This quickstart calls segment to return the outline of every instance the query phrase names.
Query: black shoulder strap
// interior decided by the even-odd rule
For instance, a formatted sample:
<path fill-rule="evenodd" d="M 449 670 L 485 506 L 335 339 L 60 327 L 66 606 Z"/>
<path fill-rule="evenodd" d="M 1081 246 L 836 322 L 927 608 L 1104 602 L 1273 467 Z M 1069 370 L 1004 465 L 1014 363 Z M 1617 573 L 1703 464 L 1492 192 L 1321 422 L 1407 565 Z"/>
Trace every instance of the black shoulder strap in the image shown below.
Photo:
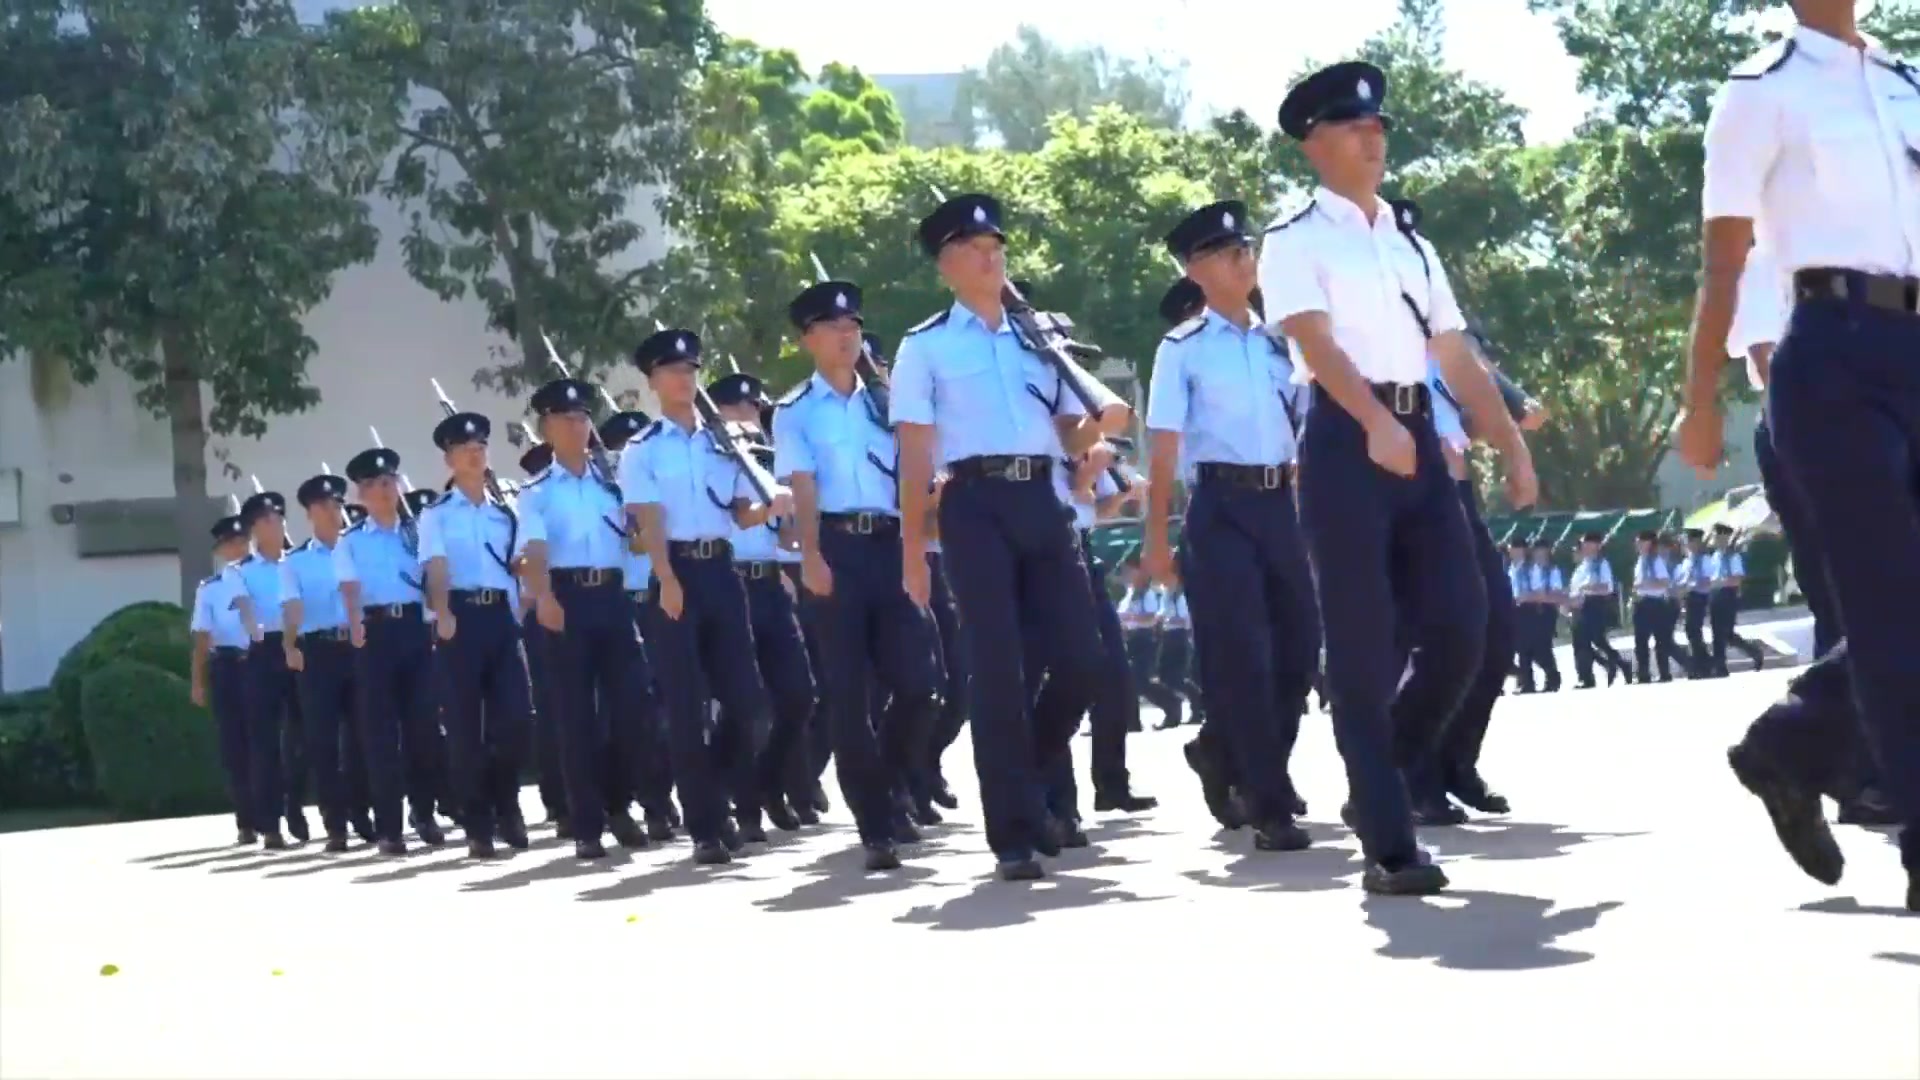
<path fill-rule="evenodd" d="M 1412 225 L 1395 214 L 1395 225 L 1412 247 L 1420 259 L 1427 282 L 1431 287 L 1432 277 L 1431 265 Z M 1434 337 L 1428 317 L 1423 313 L 1414 299 L 1402 289 L 1401 297 L 1420 329 L 1424 338 L 1430 340 Z"/>

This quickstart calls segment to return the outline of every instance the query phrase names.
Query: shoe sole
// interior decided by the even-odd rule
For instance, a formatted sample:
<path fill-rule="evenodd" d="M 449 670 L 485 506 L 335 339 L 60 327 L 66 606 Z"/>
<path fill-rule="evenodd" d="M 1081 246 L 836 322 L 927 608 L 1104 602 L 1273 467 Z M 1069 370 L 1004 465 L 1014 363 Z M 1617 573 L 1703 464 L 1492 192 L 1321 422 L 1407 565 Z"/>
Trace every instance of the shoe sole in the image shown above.
<path fill-rule="evenodd" d="M 1363 877 L 1362 886 L 1367 893 L 1385 896 L 1423 896 L 1441 893 L 1451 884 L 1439 866 L 1426 866 L 1417 873 L 1402 872 L 1389 878 Z"/>
<path fill-rule="evenodd" d="M 1729 766 L 1742 786 L 1761 801 L 1770 819 L 1779 842 L 1800 869 L 1815 880 L 1827 886 L 1838 885 L 1843 875 L 1844 857 L 1821 811 L 1818 797 L 1801 793 L 1783 778 L 1756 762 L 1738 745 L 1727 751 Z"/>

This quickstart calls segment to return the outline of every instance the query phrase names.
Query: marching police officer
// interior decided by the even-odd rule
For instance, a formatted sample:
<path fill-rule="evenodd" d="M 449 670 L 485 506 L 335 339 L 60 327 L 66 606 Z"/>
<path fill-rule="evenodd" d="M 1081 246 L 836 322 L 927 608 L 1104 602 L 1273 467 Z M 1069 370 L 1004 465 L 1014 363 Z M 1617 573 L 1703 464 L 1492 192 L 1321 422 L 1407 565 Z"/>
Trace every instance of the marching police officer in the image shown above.
<path fill-rule="evenodd" d="M 246 656 L 258 631 L 241 579 L 229 569 L 247 553 L 247 529 L 239 514 L 219 518 L 211 528 L 214 558 L 227 564 L 197 585 L 189 628 L 192 636 L 191 693 L 194 704 L 211 709 L 218 729 L 222 764 L 235 810 L 236 844 L 249 846 L 261 840 L 252 775 L 251 731 L 248 716 Z"/>
<path fill-rule="evenodd" d="M 756 493 L 742 464 L 724 454 L 695 409 L 701 341 L 688 330 L 662 330 L 642 341 L 633 358 L 661 402 L 661 417 L 623 452 L 619 467 L 627 514 L 636 522 L 652 561 L 654 584 L 646 621 L 649 651 L 661 675 L 674 773 L 697 864 L 727 863 L 744 838 L 728 818 L 728 784 L 748 773 L 753 733 L 765 728 L 768 697 L 758 669 L 745 588 L 733 568 L 731 536 L 736 527 L 753 527 L 789 509 L 784 495 L 774 495 L 778 505 L 753 506 Z M 761 792 L 737 789 L 731 793 L 746 821 L 758 821 Z M 720 731 L 709 730 L 707 695 L 718 701 Z"/>
<path fill-rule="evenodd" d="M 1687 549 L 1673 577 L 1674 590 L 1683 594 L 1684 626 L 1688 650 L 1688 674 L 1690 678 L 1703 678 L 1712 674 L 1712 665 L 1705 635 L 1713 575 L 1711 554 L 1705 547 L 1703 529 L 1689 528 L 1684 531 Z"/>
<path fill-rule="evenodd" d="M 1611 566 L 1600 552 L 1604 539 L 1601 533 L 1590 532 L 1581 537 L 1581 558 L 1573 573 L 1569 589 L 1575 600 L 1573 635 L 1575 670 L 1582 689 L 1596 686 L 1593 665 L 1597 658 L 1606 670 L 1608 685 L 1612 685 L 1623 670 L 1631 682 L 1632 671 L 1607 639 L 1611 618 L 1618 609 L 1617 589 Z"/>
<path fill-rule="evenodd" d="M 534 594 L 535 613 L 547 651 L 548 703 L 553 709 L 575 855 L 586 860 L 606 857 L 601 834 L 609 830 L 622 848 L 647 848 L 649 839 L 627 810 L 640 784 L 645 737 L 641 719 L 628 700 L 638 643 L 622 575 L 628 542 L 620 489 L 606 464 L 589 454 L 595 430 L 588 410 L 595 394 L 591 384 L 565 377 L 543 385 L 530 399 L 542 439 L 553 447 L 554 462 L 522 488 L 517 506 L 527 533 L 525 584 Z"/>
<path fill-rule="evenodd" d="M 1663 555 L 1656 550 L 1658 532 L 1647 530 L 1640 533 L 1636 539 L 1637 554 L 1633 578 L 1634 604 L 1632 616 L 1634 635 L 1635 667 L 1640 683 L 1652 682 L 1652 662 L 1657 658 L 1661 683 L 1670 681 L 1674 647 L 1670 632 L 1673 623 L 1672 572 Z"/>
<path fill-rule="evenodd" d="M 792 485 L 802 558 L 801 581 L 816 615 L 835 768 L 866 853 L 868 870 L 897 868 L 895 785 L 917 767 L 935 721 L 937 629 L 902 588 L 897 440 L 888 425 L 886 387 L 865 384 L 855 369 L 862 349 L 861 290 L 851 282 L 829 281 L 812 285 L 789 302 L 789 319 L 816 368 L 813 375 L 780 400 L 774 416 L 775 474 Z M 889 707 L 877 717 L 870 717 L 868 686 L 876 680 L 890 693 Z"/>
<path fill-rule="evenodd" d="M 527 749 L 530 694 L 519 627 L 517 586 L 512 567 L 523 554 L 529 538 L 513 508 L 493 499 L 487 488 L 490 420 L 477 413 L 456 413 L 443 419 L 431 433 L 452 474 L 452 486 L 420 515 L 419 546 L 438 644 L 434 652 L 441 679 L 449 765 L 448 789 L 467 838 L 469 854 L 477 859 L 493 856 L 495 833 L 512 848 L 523 849 L 530 843 L 518 803 L 519 768 Z"/>
<path fill-rule="evenodd" d="M 292 672 L 287 668 L 282 620 L 281 566 L 286 553 L 285 500 L 279 492 L 257 492 L 244 502 L 240 514 L 248 529 L 254 550 L 234 566 L 244 584 L 263 635 L 248 652 L 250 740 L 257 817 L 265 849 L 276 850 L 287 847 L 279 826 L 284 813 L 288 832 L 296 842 L 305 843 L 310 837 L 304 814 L 306 751 L 299 697 Z"/>
<path fill-rule="evenodd" d="M 757 752 L 742 755 L 743 774 L 732 779 L 733 788 L 757 791 L 758 799 L 744 802 L 739 811 L 744 838 L 764 837 L 755 804 L 778 829 L 790 832 L 800 827 L 788 801 L 810 801 L 811 781 L 799 786 L 805 730 L 819 699 L 795 609 L 781 570 L 782 521 L 773 520 L 733 530 L 733 564 L 744 583 L 758 668 L 771 700 L 771 730 L 752 733 Z M 750 449 L 767 468 L 777 471 L 776 452 L 761 421 L 762 410 L 773 407 L 760 378 L 739 372 L 714 381 L 708 395 L 721 416 L 742 426 Z"/>
<path fill-rule="evenodd" d="M 1151 574 L 1164 581 L 1172 576 L 1169 524 L 1176 467 L 1185 461 L 1195 482 L 1182 533 L 1184 579 L 1195 621 L 1194 636 L 1208 656 L 1200 671 L 1209 711 L 1221 715 L 1242 768 L 1240 787 L 1261 850 L 1282 851 L 1304 849 L 1312 842 L 1293 817 L 1294 792 L 1286 770 L 1321 647 L 1311 579 L 1300 534 L 1289 467 L 1295 456 L 1293 365 L 1279 344 L 1263 330 L 1247 301 L 1256 274 L 1244 203 L 1225 200 L 1191 212 L 1166 236 L 1166 244 L 1205 296 L 1206 310 L 1167 333 L 1156 355 L 1147 419 L 1152 434 L 1150 500 L 1142 559 Z"/>
<path fill-rule="evenodd" d="M 652 575 L 652 563 L 642 543 L 630 526 L 622 572 L 636 631 L 642 638 L 629 668 L 628 703 L 638 718 L 640 738 L 636 797 L 642 806 L 645 829 L 650 841 L 672 841 L 678 818 L 672 802 L 672 777 L 665 724 L 656 681 L 646 645 L 642 616 Z M 637 410 L 621 410 L 604 419 L 598 427 L 602 444 L 609 453 L 619 454 L 652 424 L 652 418 Z M 603 710 L 612 703 L 602 699 Z"/>
<path fill-rule="evenodd" d="M 571 839 L 571 826 L 566 817 L 566 800 L 554 715 L 547 693 L 546 661 L 548 649 L 534 612 L 531 591 L 523 587 L 521 591 L 520 617 L 530 682 L 530 696 L 535 717 L 534 731 L 535 757 L 538 769 L 538 791 L 548 821 L 556 826 L 556 834 L 562 839 Z M 553 458 L 551 445 L 541 441 L 528 448 L 521 456 L 519 464 L 524 476 L 522 486 L 551 465 Z"/>
<path fill-rule="evenodd" d="M 349 483 L 345 477 L 320 473 L 301 483 L 295 497 L 307 516 L 312 537 L 281 560 L 280 571 L 285 666 L 296 673 L 307 739 L 307 753 L 316 781 L 318 801 L 329 853 L 346 851 L 348 824 L 369 844 L 377 838 L 365 809 L 366 764 L 354 718 L 358 707 L 353 650 L 349 640 L 347 611 L 334 568 L 334 552 L 347 525 L 342 504 Z"/>
<path fill-rule="evenodd" d="M 1514 505 L 1531 504 L 1535 485 L 1529 456 L 1492 380 L 1464 341 L 1464 322 L 1437 254 L 1416 232 L 1405 233 L 1377 191 L 1385 168 L 1384 74 L 1368 63 L 1344 63 L 1318 71 L 1291 89 L 1280 110 L 1281 127 L 1302 146 L 1322 182 L 1307 207 L 1268 230 L 1261 257 L 1259 281 L 1270 323 L 1283 328 L 1313 385 L 1314 405 L 1301 442 L 1300 511 L 1316 576 L 1326 640 L 1327 681 L 1336 735 L 1351 780 L 1353 818 L 1367 862 L 1362 887 L 1382 893 L 1430 893 L 1445 887 L 1446 878 L 1416 841 L 1406 787 L 1399 770 L 1423 742 L 1418 727 L 1452 715 L 1479 666 L 1487 600 L 1479 574 L 1464 572 L 1473 562 L 1471 538 L 1433 426 L 1427 375 L 1429 356 L 1505 458 Z M 1402 669 L 1395 620 L 1407 624 L 1404 643 L 1426 654 L 1409 684 L 1395 696 Z"/>
<path fill-rule="evenodd" d="M 973 670 L 973 742 L 989 842 L 1003 879 L 1030 880 L 1045 874 L 1033 854 L 1058 852 L 1058 829 L 1036 797 L 1044 772 L 1069 746 L 1072 731 L 1092 698 L 1101 653 L 1070 515 L 1051 490 L 1051 470 L 1064 451 L 1078 454 L 1104 434 L 1117 434 L 1131 413 L 1123 402 L 1074 365 L 1051 366 L 1017 337 L 1002 301 L 1006 284 L 1001 204 L 990 196 L 969 193 L 945 201 L 918 224 L 921 246 L 957 299 L 953 306 L 910 329 L 898 348 L 892 375 L 891 414 L 898 435 L 903 583 L 909 596 L 924 608 L 931 600 L 925 521 L 936 463 L 950 474 L 938 500 L 944 567 L 954 592 Z M 1050 713 L 1028 712 L 1021 652 L 1023 617 L 1050 643 L 1049 678 L 1063 682 Z M 1063 380 L 1074 377 L 1101 407 L 1101 417 L 1089 418 Z"/>
<path fill-rule="evenodd" d="M 1717 522 L 1713 527 L 1713 549 L 1708 562 L 1712 575 L 1709 603 L 1709 627 L 1712 633 L 1712 655 L 1713 673 L 1717 676 L 1727 676 L 1727 651 L 1730 645 L 1741 649 L 1757 671 L 1764 663 L 1764 652 L 1755 644 L 1736 631 L 1740 589 L 1744 581 L 1744 558 L 1737 549 L 1733 527 Z"/>
<path fill-rule="evenodd" d="M 387 855 L 405 855 L 401 810 L 404 793 L 411 823 L 422 841 L 432 847 L 445 843 L 434 813 L 438 727 L 432 690 L 431 643 L 425 617 L 416 521 L 402 512 L 398 453 L 373 447 L 354 456 L 345 469 L 369 515 L 344 533 L 333 551 L 334 568 L 346 606 L 350 644 L 355 649 L 362 750 L 366 757 L 378 851 Z"/>

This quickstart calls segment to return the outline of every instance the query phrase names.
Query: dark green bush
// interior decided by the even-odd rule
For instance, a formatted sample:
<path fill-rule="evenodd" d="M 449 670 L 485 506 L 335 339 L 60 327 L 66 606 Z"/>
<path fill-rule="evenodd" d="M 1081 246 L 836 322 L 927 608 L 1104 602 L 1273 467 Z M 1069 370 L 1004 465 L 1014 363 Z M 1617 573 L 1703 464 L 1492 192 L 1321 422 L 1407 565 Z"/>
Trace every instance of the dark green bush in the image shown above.
<path fill-rule="evenodd" d="M 49 687 L 54 695 L 53 726 L 83 765 L 87 762 L 87 741 L 82 725 L 82 685 L 87 675 L 119 660 L 129 660 L 151 665 L 184 679 L 190 675 L 191 638 L 187 614 L 178 604 L 149 601 L 128 605 L 105 618 L 59 661 Z"/>
<path fill-rule="evenodd" d="M 123 818 L 155 817 L 215 812 L 230 807 L 221 767 L 217 730 L 210 712 L 191 703 L 188 681 L 169 670 L 135 660 L 121 660 L 92 671 L 82 682 L 80 713 L 92 762 L 94 784 L 104 802 Z"/>
<path fill-rule="evenodd" d="M 53 717 L 54 697 L 50 690 L 38 690 L 0 696 L 0 810 L 61 808 L 85 803 L 92 792 L 86 760 L 56 728 Z"/>

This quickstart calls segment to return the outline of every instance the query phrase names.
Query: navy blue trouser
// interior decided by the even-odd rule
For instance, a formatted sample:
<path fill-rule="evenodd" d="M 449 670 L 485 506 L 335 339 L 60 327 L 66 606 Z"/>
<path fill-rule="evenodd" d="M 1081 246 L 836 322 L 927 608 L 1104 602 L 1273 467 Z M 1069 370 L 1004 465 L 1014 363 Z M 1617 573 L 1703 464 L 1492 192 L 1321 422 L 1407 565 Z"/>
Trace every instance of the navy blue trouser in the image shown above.
<path fill-rule="evenodd" d="M 761 571 L 762 577 L 746 577 L 745 584 L 756 662 L 771 703 L 769 730 L 754 740 L 759 752 L 747 761 L 752 773 L 741 781 L 754 789 L 762 803 L 783 797 L 804 798 L 811 789 L 812 775 L 808 770 L 805 737 L 808 725 L 820 698 L 793 602 L 778 571 Z M 756 572 L 743 567 L 742 574 Z"/>
<path fill-rule="evenodd" d="M 740 777 L 751 775 L 752 735 L 767 723 L 767 693 L 758 668 L 744 584 L 733 570 L 729 545 L 717 542 L 710 557 L 696 557 L 675 544 L 668 557 L 682 590 L 683 606 L 679 618 L 670 618 L 659 608 L 657 587 L 650 592 L 645 619 L 650 658 L 666 675 L 661 681 L 672 767 L 688 833 L 695 843 L 718 843 L 727 823 L 730 793 L 745 817 L 759 815 L 759 792 L 730 790 Z M 720 707 L 716 718 L 708 703 L 709 692 Z"/>
<path fill-rule="evenodd" d="M 1612 595 L 1580 598 L 1576 602 L 1573 629 L 1574 663 L 1577 677 L 1584 686 L 1595 683 L 1593 664 L 1597 659 L 1610 677 L 1626 667 L 1624 660 L 1612 646 L 1608 636 L 1608 622 L 1611 608 L 1617 602 Z"/>
<path fill-rule="evenodd" d="M 1755 427 L 1754 440 L 1755 457 L 1770 507 L 1779 518 L 1800 589 L 1814 621 L 1814 657 L 1823 656 L 1837 644 L 1843 634 L 1827 575 L 1825 552 L 1817 525 L 1802 494 L 1785 473 L 1774 447 L 1771 432 L 1764 411 Z"/>
<path fill-rule="evenodd" d="M 631 605 L 617 572 L 607 571 L 591 585 L 566 572 L 552 574 L 553 596 L 565 614 L 562 632 L 541 632 L 547 653 L 547 702 L 551 707 L 569 820 L 576 840 L 597 839 L 605 829 L 608 814 L 625 812 L 637 789 L 646 750 L 646 737 L 640 715 L 628 698 L 639 646 Z"/>
<path fill-rule="evenodd" d="M 1401 771 L 1425 759 L 1477 674 L 1484 645 L 1487 599 L 1480 573 L 1466 571 L 1476 560 L 1464 512 L 1429 416 L 1399 416 L 1414 442 L 1418 464 L 1414 477 L 1393 476 L 1370 460 L 1362 426 L 1316 386 L 1313 416 L 1301 439 L 1300 514 L 1314 570 L 1326 641 L 1327 685 L 1337 746 L 1344 760 L 1362 849 L 1367 859 L 1392 869 L 1416 857 L 1417 848 L 1408 790 Z M 1404 687 L 1401 644 L 1423 655 Z"/>
<path fill-rule="evenodd" d="M 1459 481 L 1456 485 L 1469 528 L 1478 568 L 1487 596 L 1487 615 L 1480 667 L 1441 737 L 1440 767 L 1445 773 L 1475 770 L 1496 703 L 1505 692 L 1518 637 L 1515 604 L 1505 564 L 1482 518 L 1477 493 L 1471 481 Z"/>
<path fill-rule="evenodd" d="M 673 783 L 668 736 L 658 683 L 654 673 L 645 633 L 647 592 L 644 588 L 627 590 L 628 606 L 638 640 L 633 661 L 628 667 L 628 689 L 622 701 L 632 719 L 624 720 L 608 714 L 602 719 L 610 732 L 619 723 L 637 722 L 637 759 L 628 769 L 632 797 L 638 801 L 645 813 L 665 818 L 671 811 Z M 619 704 L 604 697 L 601 702 L 603 713 Z"/>
<path fill-rule="evenodd" d="M 1266 491 L 1222 481 L 1202 479 L 1194 488 L 1183 531 L 1181 565 L 1193 619 L 1193 640 L 1207 655 L 1200 669 L 1209 716 L 1220 715 L 1239 767 L 1240 792 L 1255 822 L 1290 819 L 1294 795 L 1287 771 L 1320 652 L 1319 622 L 1290 482 Z"/>
<path fill-rule="evenodd" d="M 1683 610 L 1688 651 L 1690 677 L 1698 678 L 1712 675 L 1713 667 L 1705 636 L 1705 631 L 1709 614 L 1709 593 L 1701 590 L 1688 590 L 1683 603 Z"/>
<path fill-rule="evenodd" d="M 540 799 L 549 818 L 566 817 L 566 799 L 559 752 L 556 720 L 550 697 L 546 661 L 550 650 L 545 640 L 545 632 L 530 608 L 522 619 L 523 640 L 529 676 L 530 699 L 534 716 L 533 740 Z"/>
<path fill-rule="evenodd" d="M 1642 595 L 1636 597 L 1632 610 L 1634 637 L 1635 668 L 1641 683 L 1652 682 L 1653 662 L 1658 662 L 1660 681 L 1669 681 L 1676 650 L 1671 634 L 1674 618 L 1673 601 L 1667 596 Z"/>
<path fill-rule="evenodd" d="M 345 837 L 349 818 L 364 811 L 364 760 L 357 762 L 349 751 L 359 745 L 354 716 L 358 706 L 353 651 L 342 630 L 303 634 L 300 641 L 304 670 L 296 674 L 303 710 L 308 760 L 315 778 L 317 801 L 327 835 Z"/>
<path fill-rule="evenodd" d="M 931 779 L 942 777 L 940 759 L 966 726 L 971 706 L 971 673 L 965 636 L 961 631 L 958 613 L 945 573 L 942 552 L 928 552 L 930 589 L 929 607 L 935 625 L 941 689 L 938 713 L 930 739 Z"/>
<path fill-rule="evenodd" d="M 1774 357 L 1767 405 L 1774 446 L 1805 502 L 1826 550 L 1826 564 L 1836 610 L 1848 644 L 1853 694 L 1880 771 L 1882 789 L 1905 822 L 1900 848 L 1907 868 L 1920 868 L 1920 670 L 1912 663 L 1920 632 L 1913 615 L 1920 610 L 1920 577 L 1910 572 L 1914 551 L 1920 551 L 1920 465 L 1920 317 L 1871 308 L 1856 302 L 1823 300 L 1797 303 Z"/>
<path fill-rule="evenodd" d="M 1036 467 L 1027 481 L 987 478 L 959 472 L 945 485 L 939 509 L 944 569 L 956 603 L 972 669 L 972 742 L 990 848 L 1002 859 L 1029 859 L 1045 826 L 1042 781 L 1062 756 L 1069 755 L 1072 733 L 1092 700 L 1103 663 L 1099 635 L 1088 615 L 1091 598 L 1070 511 L 1055 495 L 1048 468 Z M 1030 709 L 1023 651 L 1023 625 L 1037 628 L 1046 647 L 1049 686 L 1044 708 Z"/>
<path fill-rule="evenodd" d="M 1730 645 L 1739 646 L 1743 651 L 1753 648 L 1752 644 L 1736 631 L 1740 591 L 1736 586 L 1712 589 L 1708 605 L 1708 619 L 1711 637 L 1712 663 L 1714 674 L 1727 674 L 1727 651 Z"/>
<path fill-rule="evenodd" d="M 404 829 L 402 799 L 416 819 L 432 814 L 435 796 L 437 744 L 440 737 L 434 692 L 430 630 L 422 618 L 421 604 L 366 609 L 364 646 L 357 650 L 355 675 L 362 750 L 366 757 L 375 831 L 380 839 L 399 840 Z M 375 611 L 392 613 L 375 617 Z"/>
<path fill-rule="evenodd" d="M 1091 776 L 1096 793 L 1129 791 L 1130 779 L 1126 765 L 1125 739 L 1130 729 L 1139 723 L 1139 703 L 1116 611 L 1108 598 L 1104 570 L 1093 556 L 1087 536 L 1080 535 L 1081 563 L 1090 585 L 1088 615 L 1099 633 L 1102 667 L 1087 714 L 1091 724 Z M 1047 767 L 1048 811 L 1061 819 L 1079 820 L 1078 791 L 1070 748 Z M 1047 652 L 1042 629 L 1027 622 L 1023 666 L 1037 711 L 1052 707 L 1045 699 L 1050 681 L 1042 679 Z"/>
<path fill-rule="evenodd" d="M 803 758 L 811 784 L 818 784 L 832 755 L 830 705 L 823 655 L 821 651 L 818 610 L 807 598 L 797 569 L 789 568 L 786 572 L 800 599 L 796 606 L 796 612 L 811 671 L 816 675 L 816 703 L 809 721 L 803 749 Z"/>
<path fill-rule="evenodd" d="M 441 676 L 441 699 L 444 703 L 450 803 L 470 839 L 492 839 L 498 819 L 518 819 L 519 769 L 527 754 L 529 740 L 530 690 L 520 631 L 505 592 L 494 592 L 492 603 L 476 603 L 475 594 L 456 590 L 449 599 L 456 626 L 455 637 L 439 642 L 434 653 Z"/>
<path fill-rule="evenodd" d="M 274 630 L 249 649 L 247 666 L 250 779 L 253 799 L 252 810 L 258 832 L 272 832 L 280 829 L 283 816 L 289 819 L 301 814 L 305 799 L 307 763 L 301 705 L 292 671 L 286 667 L 282 633 Z"/>
<path fill-rule="evenodd" d="M 903 779 L 921 774 L 917 765 L 927 759 L 929 738 L 937 707 L 936 630 L 929 616 L 916 607 L 902 586 L 902 550 L 896 525 L 860 535 L 822 522 L 819 539 L 821 554 L 833 577 L 829 596 L 807 596 L 820 637 L 822 674 L 832 741 L 833 760 L 840 787 L 864 844 L 891 841 L 896 794 Z M 884 709 L 875 708 L 878 691 L 890 698 Z"/>
<path fill-rule="evenodd" d="M 259 831 L 255 819 L 255 798 L 252 777 L 251 728 L 248 692 L 247 650 L 239 647 L 215 647 L 208 657 L 209 705 L 217 726 L 222 767 L 234 807 L 236 828 Z"/>

